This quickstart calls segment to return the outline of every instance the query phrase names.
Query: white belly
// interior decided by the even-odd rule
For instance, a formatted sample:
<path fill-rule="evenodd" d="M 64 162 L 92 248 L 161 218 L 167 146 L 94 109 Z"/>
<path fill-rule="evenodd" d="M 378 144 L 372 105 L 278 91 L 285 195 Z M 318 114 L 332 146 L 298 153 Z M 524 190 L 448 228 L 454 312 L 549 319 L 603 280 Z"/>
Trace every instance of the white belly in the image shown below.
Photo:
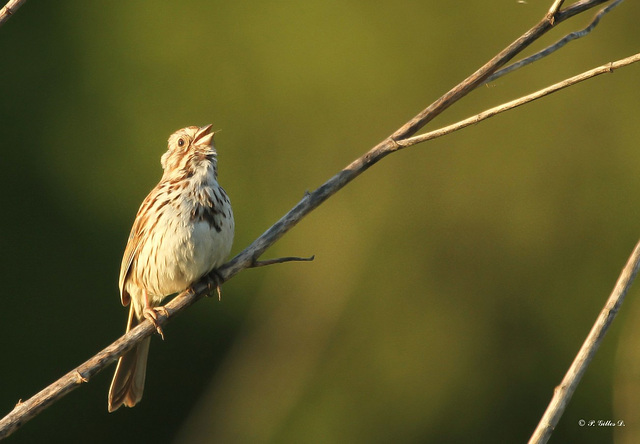
<path fill-rule="evenodd" d="M 159 305 L 165 297 L 184 290 L 200 278 L 222 264 L 229 253 L 232 245 L 234 232 L 234 220 L 230 207 L 226 207 L 224 212 L 216 216 L 216 225 L 220 230 L 205 220 L 195 221 L 190 219 L 185 211 L 181 213 L 167 205 L 163 214 L 149 234 L 149 241 L 142 244 L 135 269 L 140 283 L 147 292 L 147 296 L 151 305 Z M 130 288 L 132 294 L 140 293 L 142 289 Z"/>

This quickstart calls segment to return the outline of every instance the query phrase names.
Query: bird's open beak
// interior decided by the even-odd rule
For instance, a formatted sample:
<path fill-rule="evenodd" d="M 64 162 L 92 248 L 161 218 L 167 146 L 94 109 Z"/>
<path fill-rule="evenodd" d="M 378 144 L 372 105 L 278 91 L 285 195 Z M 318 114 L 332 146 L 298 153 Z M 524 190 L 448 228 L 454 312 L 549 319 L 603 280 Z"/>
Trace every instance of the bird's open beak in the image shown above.
<path fill-rule="evenodd" d="M 197 132 L 193 141 L 193 145 L 211 145 L 214 133 L 211 132 L 212 124 L 210 124 L 200 128 Z"/>

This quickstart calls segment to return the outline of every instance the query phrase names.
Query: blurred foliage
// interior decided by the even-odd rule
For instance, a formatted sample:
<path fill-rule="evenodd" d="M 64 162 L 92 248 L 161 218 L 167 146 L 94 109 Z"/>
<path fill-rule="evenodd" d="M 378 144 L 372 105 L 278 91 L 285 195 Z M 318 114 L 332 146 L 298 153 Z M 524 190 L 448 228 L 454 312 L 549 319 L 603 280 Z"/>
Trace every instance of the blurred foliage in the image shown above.
<path fill-rule="evenodd" d="M 8 442 L 308 442 L 523 442 L 528 438 L 610 291 L 639 234 L 640 152 L 638 148 L 638 67 L 632 65 L 455 134 L 390 156 L 329 200 L 267 252 L 267 256 L 316 254 L 316 261 L 245 271 L 224 286 L 222 303 L 206 300 L 166 327 L 166 341 L 153 340 L 144 400 L 137 408 L 107 414 L 106 397 L 112 371 L 104 372 L 23 427 Z M 231 196 L 238 225 L 234 252 L 240 251 L 295 203 L 483 63 L 540 19 L 551 1 L 426 2 L 402 1 L 129 2 L 77 1 L 27 3 L 0 30 L 0 128 L 2 132 L 2 295 L 0 405 L 4 413 L 110 343 L 124 331 L 126 310 L 119 305 L 117 282 L 119 262 L 137 206 L 161 176 L 159 160 L 169 134 L 182 126 L 215 124 L 221 182 Z M 433 123 L 445 124 L 599 65 L 637 52 L 638 2 L 626 2 L 608 16 L 590 36 L 567 46 L 562 52 L 476 91 Z M 578 427 L 578 419 L 622 419 L 621 439 L 640 433 L 640 417 L 613 403 L 614 381 L 633 381 L 619 363 L 638 361 L 628 353 L 640 348 L 632 327 L 640 322 L 638 291 L 632 292 L 555 432 L 551 442 L 603 443 L 613 439 L 613 429 Z M 591 14 L 561 25 L 528 53 L 587 23 Z"/>

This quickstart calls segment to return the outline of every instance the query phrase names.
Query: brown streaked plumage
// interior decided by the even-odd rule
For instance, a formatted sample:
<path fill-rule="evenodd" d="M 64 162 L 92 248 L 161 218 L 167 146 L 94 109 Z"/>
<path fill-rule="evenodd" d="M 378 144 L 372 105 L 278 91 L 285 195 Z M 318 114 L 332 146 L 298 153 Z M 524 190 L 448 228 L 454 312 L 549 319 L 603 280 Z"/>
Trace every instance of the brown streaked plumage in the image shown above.
<path fill-rule="evenodd" d="M 122 261 L 119 280 L 122 305 L 130 305 L 127 327 L 128 332 L 146 318 L 155 323 L 157 316 L 155 311 L 165 297 L 188 288 L 191 284 L 221 264 L 230 252 L 234 231 L 234 221 L 230 202 L 224 190 L 217 184 L 217 154 L 213 145 L 213 134 L 210 125 L 200 128 L 193 126 L 182 129 L 170 136 L 167 151 L 161 158 L 164 173 L 159 183 L 144 200 L 135 218 Z M 120 358 L 110 387 L 108 408 L 111 413 L 122 405 L 132 407 L 142 399 L 150 339 L 147 338 Z M 156 325 L 161 335 L 162 330 Z"/>

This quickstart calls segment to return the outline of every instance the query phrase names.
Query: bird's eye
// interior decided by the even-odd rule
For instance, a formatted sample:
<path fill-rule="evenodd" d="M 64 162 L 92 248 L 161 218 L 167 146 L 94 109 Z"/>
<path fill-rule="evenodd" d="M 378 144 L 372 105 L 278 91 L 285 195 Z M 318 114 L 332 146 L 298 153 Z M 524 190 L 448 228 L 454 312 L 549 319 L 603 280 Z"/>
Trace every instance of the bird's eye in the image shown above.
<path fill-rule="evenodd" d="M 178 141 L 178 145 L 179 147 L 183 147 L 185 144 L 185 140 L 182 138 L 181 137 Z"/>

